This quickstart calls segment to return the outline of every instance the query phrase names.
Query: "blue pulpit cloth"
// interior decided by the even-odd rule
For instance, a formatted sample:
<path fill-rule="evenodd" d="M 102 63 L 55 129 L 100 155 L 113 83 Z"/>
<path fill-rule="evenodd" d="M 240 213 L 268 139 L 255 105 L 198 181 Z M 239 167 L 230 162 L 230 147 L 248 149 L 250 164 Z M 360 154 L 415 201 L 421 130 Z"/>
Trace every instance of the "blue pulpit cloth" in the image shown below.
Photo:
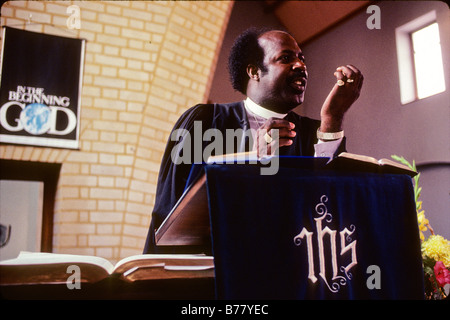
<path fill-rule="evenodd" d="M 205 165 L 211 224 L 212 245 L 216 268 L 216 298 L 221 299 L 289 299 L 423 299 L 423 274 L 418 227 L 411 177 L 404 175 L 335 172 L 323 170 L 308 170 L 290 167 L 281 167 L 276 175 L 262 175 L 258 165 L 222 164 Z"/>

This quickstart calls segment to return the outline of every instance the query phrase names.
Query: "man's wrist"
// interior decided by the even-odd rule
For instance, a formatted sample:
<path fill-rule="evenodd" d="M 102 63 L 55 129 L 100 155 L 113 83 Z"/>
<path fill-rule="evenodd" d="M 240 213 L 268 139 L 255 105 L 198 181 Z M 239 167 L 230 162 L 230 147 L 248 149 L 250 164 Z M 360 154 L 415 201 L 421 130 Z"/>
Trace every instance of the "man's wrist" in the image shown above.
<path fill-rule="evenodd" d="M 321 115 L 320 130 L 322 132 L 339 132 L 343 130 L 342 126 L 343 122 L 343 115 L 331 115 L 322 113 Z"/>
<path fill-rule="evenodd" d="M 335 132 L 322 132 L 319 127 L 317 130 L 317 138 L 323 141 L 331 141 L 341 139 L 344 137 L 344 131 L 342 130 Z"/>

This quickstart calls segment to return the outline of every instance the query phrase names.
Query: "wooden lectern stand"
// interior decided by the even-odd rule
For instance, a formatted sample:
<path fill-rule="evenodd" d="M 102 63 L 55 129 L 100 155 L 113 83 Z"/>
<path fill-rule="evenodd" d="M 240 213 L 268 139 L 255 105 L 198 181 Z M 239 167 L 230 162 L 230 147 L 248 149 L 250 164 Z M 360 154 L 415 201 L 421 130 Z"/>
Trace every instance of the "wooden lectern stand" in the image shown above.
<path fill-rule="evenodd" d="M 185 192 L 172 211 L 162 224 L 155 234 L 156 242 L 159 246 L 169 245 L 174 246 L 181 246 L 190 245 L 195 246 L 202 245 L 210 241 L 210 225 L 208 203 L 207 196 L 206 177 L 203 173 Z"/>

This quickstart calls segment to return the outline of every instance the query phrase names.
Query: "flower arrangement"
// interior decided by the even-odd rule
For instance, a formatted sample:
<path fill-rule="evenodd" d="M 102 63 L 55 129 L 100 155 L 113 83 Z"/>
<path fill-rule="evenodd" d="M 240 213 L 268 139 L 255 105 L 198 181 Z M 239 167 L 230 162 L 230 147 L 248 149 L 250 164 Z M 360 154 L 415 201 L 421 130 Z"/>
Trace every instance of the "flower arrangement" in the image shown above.
<path fill-rule="evenodd" d="M 414 192 L 416 207 L 421 243 L 421 248 L 424 274 L 425 294 L 425 298 L 429 300 L 438 300 L 448 298 L 444 289 L 445 284 L 450 284 L 450 241 L 435 233 L 428 220 L 425 215 L 420 198 L 422 188 L 419 185 L 420 172 L 414 178 Z M 411 169 L 417 172 L 415 161 L 411 164 L 403 157 L 392 155 L 393 159 L 406 165 Z M 429 237 L 425 238 L 424 232 L 429 230 L 431 234 Z"/>

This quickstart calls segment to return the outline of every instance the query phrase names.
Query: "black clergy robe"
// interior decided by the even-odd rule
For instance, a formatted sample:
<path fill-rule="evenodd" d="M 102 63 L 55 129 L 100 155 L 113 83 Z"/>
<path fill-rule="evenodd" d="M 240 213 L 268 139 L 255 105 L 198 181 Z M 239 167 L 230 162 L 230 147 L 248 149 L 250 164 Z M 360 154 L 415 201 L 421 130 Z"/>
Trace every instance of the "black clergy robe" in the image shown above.
<path fill-rule="evenodd" d="M 155 204 L 152 214 L 152 218 L 143 254 L 150 253 L 203 253 L 210 254 L 211 248 L 184 246 L 186 247 L 155 246 L 155 232 L 170 212 L 185 190 L 186 185 L 194 159 L 189 163 L 183 163 L 175 164 L 172 158 L 172 151 L 174 147 L 181 148 L 184 141 L 189 141 L 191 149 L 191 155 L 194 155 L 194 140 L 199 138 L 202 142 L 202 152 L 212 141 L 203 141 L 203 134 L 208 129 L 219 129 L 223 134 L 223 153 L 250 151 L 253 145 L 249 139 L 236 139 L 233 144 L 235 146 L 234 150 L 227 150 L 225 129 L 231 129 L 235 130 L 240 129 L 244 131 L 249 130 L 250 126 L 243 101 L 226 104 L 199 104 L 189 109 L 179 118 L 172 131 L 182 129 L 190 133 L 190 140 L 181 139 L 173 141 L 169 138 L 161 164 L 157 185 Z M 295 124 L 296 135 L 292 145 L 279 148 L 279 155 L 313 156 L 315 151 L 313 144 L 317 143 L 316 132 L 320 125 L 320 121 L 300 116 L 292 110 L 283 118 Z M 345 137 L 339 149 L 336 153 L 342 152 L 345 148 Z M 201 131 L 198 130 L 199 121 L 201 121 Z M 194 133 L 202 137 L 195 137 Z M 197 129 L 194 127 L 197 122 Z"/>

